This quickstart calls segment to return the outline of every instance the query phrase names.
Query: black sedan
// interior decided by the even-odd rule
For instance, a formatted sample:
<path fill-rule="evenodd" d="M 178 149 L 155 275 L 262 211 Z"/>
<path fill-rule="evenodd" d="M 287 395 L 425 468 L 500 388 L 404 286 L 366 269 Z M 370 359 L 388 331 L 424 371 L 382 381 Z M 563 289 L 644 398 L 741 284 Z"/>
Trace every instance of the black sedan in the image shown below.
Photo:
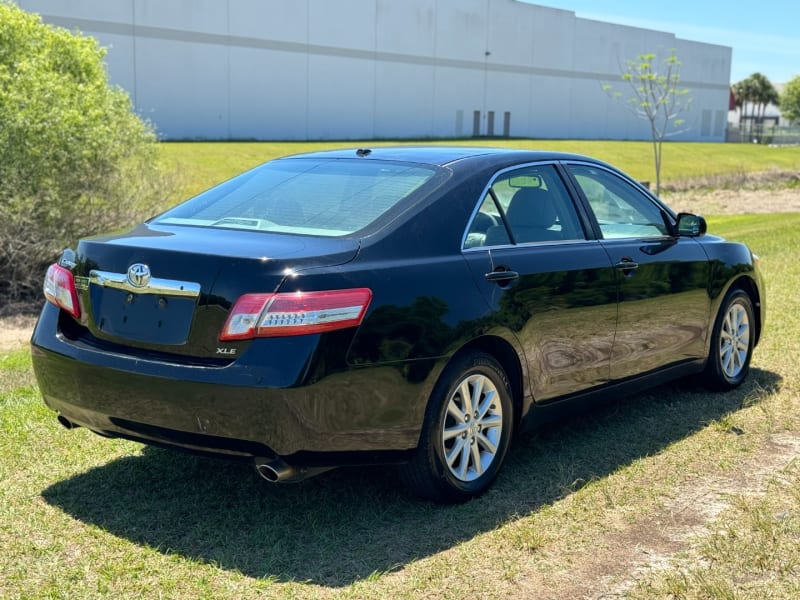
<path fill-rule="evenodd" d="M 607 164 L 579 155 L 481 148 L 406 147 L 348 150 L 300 155 L 271 161 L 207 191 L 129 231 L 85 239 L 49 268 L 43 287 L 47 300 L 32 338 L 33 365 L 45 401 L 67 428 L 82 426 L 103 435 L 250 461 L 268 481 L 295 481 L 336 466 L 395 462 L 413 492 L 438 501 L 464 501 L 485 491 L 499 472 L 512 435 L 558 412 L 697 372 L 712 387 L 729 390 L 744 380 L 765 319 L 764 289 L 756 258 L 746 246 L 709 235 L 703 217 L 675 213 L 635 181 Z"/>

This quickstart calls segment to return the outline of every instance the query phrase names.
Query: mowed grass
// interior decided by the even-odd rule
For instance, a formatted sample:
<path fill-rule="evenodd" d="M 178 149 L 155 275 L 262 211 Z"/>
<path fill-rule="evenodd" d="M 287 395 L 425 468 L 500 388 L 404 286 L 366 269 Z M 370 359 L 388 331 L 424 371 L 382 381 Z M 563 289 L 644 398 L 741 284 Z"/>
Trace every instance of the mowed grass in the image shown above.
<path fill-rule="evenodd" d="M 384 145 L 434 144 L 439 145 L 486 146 L 562 151 L 593 156 L 615 165 L 639 180 L 654 180 L 652 144 L 647 142 L 579 140 L 481 139 L 456 140 L 392 141 L 270 142 L 216 142 L 162 143 L 162 150 L 165 160 L 180 172 L 180 188 L 168 201 L 173 203 L 195 194 L 258 164 L 277 157 L 305 152 L 343 148 L 372 147 Z M 665 142 L 664 147 L 662 181 L 674 183 L 704 177 L 773 170 L 800 171 L 800 147 L 772 147 L 745 144 L 695 143 Z"/>
<path fill-rule="evenodd" d="M 37 392 L 26 348 L 0 356 L 0 598 L 436 598 L 577 597 L 613 585 L 619 553 L 648 543 L 647 534 L 687 491 L 714 480 L 734 480 L 773 446 L 775 436 L 800 437 L 800 314 L 796 307 L 800 279 L 800 213 L 710 218 L 710 230 L 748 243 L 760 256 L 768 287 L 768 321 L 764 339 L 756 350 L 751 377 L 739 390 L 715 395 L 687 380 L 577 416 L 519 440 L 494 488 L 481 499 L 459 506 L 437 506 L 406 496 L 391 469 L 337 470 L 298 485 L 274 486 L 262 481 L 249 466 L 205 459 L 61 428 Z M 687 540 L 685 552 L 654 570 L 642 569 L 622 590 L 635 597 L 796 597 L 800 586 L 800 481 L 797 461 L 767 476 L 766 495 L 733 493 L 710 533 Z"/>

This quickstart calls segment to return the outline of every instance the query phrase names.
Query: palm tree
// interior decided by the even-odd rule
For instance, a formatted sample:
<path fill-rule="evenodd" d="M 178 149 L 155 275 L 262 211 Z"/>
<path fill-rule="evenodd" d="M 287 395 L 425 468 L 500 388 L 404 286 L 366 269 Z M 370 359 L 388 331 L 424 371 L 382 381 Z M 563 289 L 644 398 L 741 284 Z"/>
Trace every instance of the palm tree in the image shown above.
<path fill-rule="evenodd" d="M 756 135 L 758 140 L 761 139 L 763 131 L 763 123 L 766 109 L 769 104 L 777 104 L 779 101 L 779 96 L 775 88 L 766 76 L 760 73 L 756 72 L 748 78 L 752 87 L 752 95 L 750 100 L 753 104 L 754 115 L 756 127 Z"/>
<path fill-rule="evenodd" d="M 743 80 L 733 84 L 731 88 L 734 98 L 734 102 L 738 112 L 739 120 L 738 124 L 740 136 L 741 136 L 743 127 L 744 111 L 748 97 L 747 80 Z"/>

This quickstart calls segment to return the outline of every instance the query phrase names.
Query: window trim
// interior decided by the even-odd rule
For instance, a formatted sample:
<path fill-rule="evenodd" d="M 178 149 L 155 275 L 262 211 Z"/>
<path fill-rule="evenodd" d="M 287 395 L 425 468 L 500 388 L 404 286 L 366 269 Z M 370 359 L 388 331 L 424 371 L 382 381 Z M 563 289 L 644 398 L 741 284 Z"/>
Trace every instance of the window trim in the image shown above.
<path fill-rule="evenodd" d="M 552 160 L 535 161 L 508 166 L 495 172 L 483 189 L 467 221 L 461 240 L 461 252 L 485 251 L 497 248 L 522 248 L 543 245 L 551 246 L 553 245 L 592 242 L 602 238 L 597 236 L 594 230 L 594 223 L 586 217 L 582 198 L 576 195 L 573 182 L 566 178 L 562 168 L 562 161 Z M 497 179 L 507 173 L 531 167 L 538 167 L 552 165 L 554 173 L 559 179 L 563 185 L 567 198 L 575 212 L 575 215 L 584 235 L 584 239 L 539 241 L 514 243 L 513 233 L 506 219 L 505 212 L 501 211 L 502 221 L 509 235 L 510 244 L 489 245 L 466 247 L 466 243 L 470 228 L 487 195 L 491 194 L 492 199 L 496 206 L 500 204 L 492 188 Z"/>
<path fill-rule="evenodd" d="M 559 162 L 569 180 L 575 194 L 586 210 L 594 233 L 598 240 L 605 242 L 640 240 L 654 240 L 673 239 L 677 236 L 675 231 L 677 220 L 676 213 L 642 184 L 620 171 L 605 164 L 576 160 L 567 160 Z M 594 168 L 605 172 L 630 185 L 656 206 L 663 216 L 668 233 L 655 236 L 639 236 L 608 238 L 604 237 L 602 230 L 592 207 L 570 167 L 577 166 Z"/>

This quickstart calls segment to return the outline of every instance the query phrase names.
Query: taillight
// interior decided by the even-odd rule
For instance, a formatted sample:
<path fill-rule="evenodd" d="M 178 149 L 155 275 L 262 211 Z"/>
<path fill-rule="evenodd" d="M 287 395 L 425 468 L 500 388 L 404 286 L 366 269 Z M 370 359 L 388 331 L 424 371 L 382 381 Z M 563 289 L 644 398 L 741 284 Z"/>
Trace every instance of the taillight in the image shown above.
<path fill-rule="evenodd" d="M 341 290 L 266 294 L 246 294 L 240 297 L 231 310 L 220 337 L 221 341 L 243 340 L 258 337 L 271 337 L 301 335 L 324 332 L 357 326 L 361 324 L 372 297 L 372 291 L 366 288 Z"/>
<path fill-rule="evenodd" d="M 76 318 L 80 318 L 80 310 L 73 275 L 70 270 L 57 264 L 52 264 L 47 271 L 44 283 L 44 294 L 47 300 L 57 306 L 63 309 Z"/>

